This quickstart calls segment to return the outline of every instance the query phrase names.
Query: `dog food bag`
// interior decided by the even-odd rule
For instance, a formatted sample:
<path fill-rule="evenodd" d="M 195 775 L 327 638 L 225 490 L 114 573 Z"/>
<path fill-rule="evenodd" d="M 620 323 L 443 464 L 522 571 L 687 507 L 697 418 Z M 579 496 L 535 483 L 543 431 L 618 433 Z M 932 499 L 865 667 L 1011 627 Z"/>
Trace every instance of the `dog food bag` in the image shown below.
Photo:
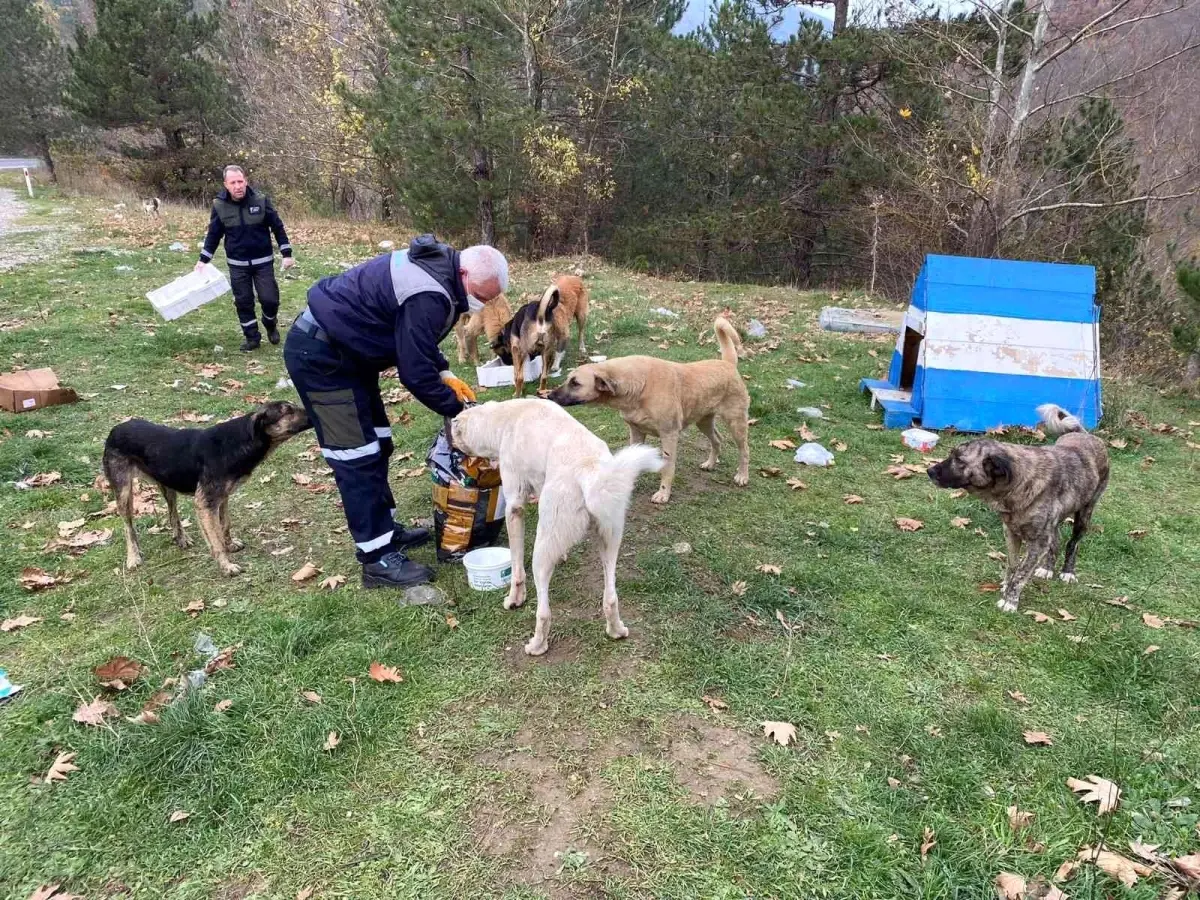
<path fill-rule="evenodd" d="M 427 456 L 426 462 L 433 479 L 434 527 L 437 557 L 440 562 L 458 561 L 470 550 L 494 543 L 499 537 L 504 525 L 505 507 L 499 468 L 489 460 L 465 455 L 452 446 L 445 426 L 438 434 Z"/>

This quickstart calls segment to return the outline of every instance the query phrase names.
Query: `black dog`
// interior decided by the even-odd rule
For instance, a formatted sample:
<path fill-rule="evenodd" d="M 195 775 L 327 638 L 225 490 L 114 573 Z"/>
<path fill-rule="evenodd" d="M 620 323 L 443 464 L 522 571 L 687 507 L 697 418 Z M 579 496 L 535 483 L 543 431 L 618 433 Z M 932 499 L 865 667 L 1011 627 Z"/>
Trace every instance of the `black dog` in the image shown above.
<path fill-rule="evenodd" d="M 562 329 L 554 314 L 560 302 L 560 292 L 556 286 L 551 286 L 545 293 L 540 301 L 527 303 L 520 307 L 515 315 L 503 328 L 492 345 L 492 350 L 503 363 L 514 367 L 514 397 L 521 397 L 524 393 L 524 368 L 526 360 L 542 355 L 542 369 L 538 390 L 545 390 L 554 358 L 568 336 Z"/>
<path fill-rule="evenodd" d="M 227 500 L 276 446 L 312 426 L 304 410 L 288 402 L 274 401 L 248 414 L 205 429 L 176 429 L 136 418 L 118 425 L 108 434 L 102 466 L 116 496 L 117 508 L 124 520 L 127 552 L 126 569 L 134 569 L 143 562 L 133 522 L 133 480 L 140 475 L 156 482 L 162 492 L 177 545 L 185 549 L 191 542 L 183 530 L 176 506 L 177 493 L 194 495 L 198 523 L 223 574 L 238 575 L 241 569 L 230 561 L 227 552 L 240 550 L 244 545 L 230 535 Z"/>

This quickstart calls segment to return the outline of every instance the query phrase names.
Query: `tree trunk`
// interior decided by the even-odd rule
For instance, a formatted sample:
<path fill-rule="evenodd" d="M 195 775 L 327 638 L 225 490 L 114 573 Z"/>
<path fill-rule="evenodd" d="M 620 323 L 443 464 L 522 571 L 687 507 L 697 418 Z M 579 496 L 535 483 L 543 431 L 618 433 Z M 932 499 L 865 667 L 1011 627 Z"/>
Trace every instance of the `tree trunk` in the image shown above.
<path fill-rule="evenodd" d="M 482 244 L 495 245 L 495 228 L 490 157 L 486 148 L 481 142 L 484 123 L 483 105 L 473 71 L 471 50 L 467 38 L 468 23 L 466 15 L 462 12 L 457 19 L 463 43 L 460 48 L 460 65 L 465 75 L 472 123 L 476 133 L 471 140 L 471 151 L 473 166 L 472 177 L 476 185 L 477 195 L 477 214 Z"/>
<path fill-rule="evenodd" d="M 1184 386 L 1190 389 L 1194 389 L 1200 382 L 1200 350 L 1191 352 L 1187 360 L 1184 376 Z"/>

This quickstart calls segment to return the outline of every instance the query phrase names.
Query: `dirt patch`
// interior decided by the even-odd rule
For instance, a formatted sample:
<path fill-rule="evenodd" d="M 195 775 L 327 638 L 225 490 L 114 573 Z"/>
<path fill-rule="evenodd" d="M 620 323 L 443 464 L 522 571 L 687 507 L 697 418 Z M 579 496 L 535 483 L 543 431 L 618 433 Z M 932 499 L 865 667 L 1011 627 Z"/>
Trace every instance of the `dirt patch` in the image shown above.
<path fill-rule="evenodd" d="M 552 897 L 576 896 L 572 887 L 562 881 L 578 868 L 582 873 L 608 876 L 624 874 L 629 867 L 607 851 L 606 821 L 614 798 L 600 770 L 617 758 L 638 755 L 642 742 L 627 736 L 604 740 L 583 732 L 544 732 L 523 728 L 503 748 L 486 752 L 476 759 L 477 766 L 499 772 L 499 777 L 484 789 L 473 811 L 471 832 L 478 848 L 487 855 L 506 860 L 513 867 L 509 877 L 516 883 L 541 886 Z"/>
<path fill-rule="evenodd" d="M 578 662 L 584 653 L 583 643 L 579 638 L 572 635 L 555 634 L 552 621 L 550 636 L 550 648 L 546 653 L 538 657 L 530 656 L 524 652 L 524 640 L 504 647 L 503 654 L 507 665 L 510 669 L 521 671 L 537 665 L 550 666 Z M 530 634 L 532 636 L 532 621 Z"/>
<path fill-rule="evenodd" d="M 257 874 L 251 874 L 236 880 L 218 885 L 212 896 L 212 900 L 241 900 L 265 893 L 268 889 L 267 881 Z"/>
<path fill-rule="evenodd" d="M 677 780 L 697 799 L 709 805 L 722 801 L 771 799 L 779 794 L 779 783 L 756 761 L 756 746 L 749 736 L 726 727 L 690 717 L 680 719 L 664 755 L 675 767 Z"/>

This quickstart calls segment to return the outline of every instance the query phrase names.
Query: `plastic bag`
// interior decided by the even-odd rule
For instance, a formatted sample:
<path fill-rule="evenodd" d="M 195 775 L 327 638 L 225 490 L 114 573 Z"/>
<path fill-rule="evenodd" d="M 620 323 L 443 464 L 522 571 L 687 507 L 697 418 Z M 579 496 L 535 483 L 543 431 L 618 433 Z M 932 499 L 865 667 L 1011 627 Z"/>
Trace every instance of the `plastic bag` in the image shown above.
<path fill-rule="evenodd" d="M 824 467 L 832 464 L 835 455 L 818 443 L 810 442 L 802 445 L 797 449 L 794 459 L 795 462 L 812 466 Z"/>
<path fill-rule="evenodd" d="M 766 337 L 767 331 L 763 323 L 756 319 L 751 319 L 747 326 L 746 331 L 748 337 L 756 339 L 761 339 Z"/>
<path fill-rule="evenodd" d="M 448 435 L 450 427 L 448 419 L 427 454 L 426 462 L 433 479 L 434 530 L 437 557 L 440 562 L 457 561 L 470 550 L 492 544 L 497 540 L 504 526 L 505 506 L 498 465 L 487 459 L 467 456 L 453 447 Z"/>

